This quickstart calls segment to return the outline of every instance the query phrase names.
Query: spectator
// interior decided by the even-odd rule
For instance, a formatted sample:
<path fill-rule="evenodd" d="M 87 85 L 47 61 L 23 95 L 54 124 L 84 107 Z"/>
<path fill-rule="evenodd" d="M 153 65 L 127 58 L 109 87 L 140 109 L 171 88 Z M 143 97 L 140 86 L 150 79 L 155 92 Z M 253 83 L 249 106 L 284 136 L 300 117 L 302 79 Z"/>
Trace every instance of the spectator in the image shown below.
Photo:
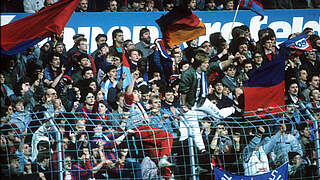
<path fill-rule="evenodd" d="M 5 83 L 5 75 L 3 71 L 1 71 L 0 74 L 0 79 L 1 95 L 1 108 L 2 108 L 6 105 L 10 105 L 11 103 L 15 98 L 16 97 L 12 89 L 9 88 Z"/>
<path fill-rule="evenodd" d="M 311 136 L 311 132 L 310 128 L 307 123 L 301 123 L 299 126 L 298 131 L 299 129 L 300 137 L 301 137 L 299 141 L 300 142 L 303 154 L 301 156 L 302 159 L 305 160 L 308 165 L 310 165 L 314 164 L 314 160 L 316 159 L 315 155 L 316 153 L 315 148 L 315 144 L 314 142 L 310 140 Z"/>
<path fill-rule="evenodd" d="M 214 100 L 218 101 L 216 103 L 217 107 L 221 109 L 222 108 L 228 107 L 232 106 L 233 103 L 232 100 L 227 97 L 228 96 L 223 95 L 223 85 L 220 79 L 216 79 L 213 83 L 214 87 L 214 93 L 207 97 L 212 101 L 213 100 Z"/>
<path fill-rule="evenodd" d="M 19 129 L 20 133 L 25 132 L 27 129 L 29 125 L 29 124 L 32 120 L 32 119 L 29 113 L 26 112 L 24 108 L 24 100 L 21 98 L 19 97 L 15 99 L 13 103 L 14 111 L 13 115 L 12 113 L 12 118 L 11 122 L 16 125 Z"/>
<path fill-rule="evenodd" d="M 52 135 L 50 135 L 51 127 L 49 126 L 50 122 L 47 120 L 33 133 L 32 137 L 31 146 L 32 151 L 31 154 L 31 159 L 34 163 L 37 158 L 39 153 L 50 153 L 51 150 L 50 145 L 50 140 L 52 137 Z"/>
<path fill-rule="evenodd" d="M 124 99 L 125 103 L 125 108 L 127 112 L 130 112 L 130 119 L 127 123 L 127 128 L 131 129 L 132 128 L 136 128 L 135 138 L 140 139 L 144 142 L 144 148 L 149 150 L 150 157 L 153 158 L 158 165 L 162 172 L 162 176 L 169 178 L 173 175 L 168 167 L 174 166 L 174 164 L 170 163 L 168 159 L 170 155 L 173 141 L 171 134 L 165 131 L 157 129 L 158 128 L 153 128 L 148 125 L 150 120 L 148 116 L 143 108 L 139 102 L 140 99 L 137 91 L 134 91 L 134 85 L 135 79 L 134 76 L 131 83 L 128 87 L 126 91 Z"/>
<path fill-rule="evenodd" d="M 298 152 L 289 152 L 288 154 L 289 158 L 289 162 L 288 169 L 289 178 L 295 178 L 302 177 L 306 177 L 306 168 L 307 168 L 305 163 L 301 156 Z"/>
<path fill-rule="evenodd" d="M 81 54 L 78 56 L 76 56 L 77 60 L 77 66 L 74 67 L 76 68 L 72 71 L 71 76 L 73 83 L 73 84 L 78 85 L 78 83 L 86 77 L 87 79 L 92 78 L 93 78 L 94 72 L 94 71 L 88 58 L 88 55 L 86 54 Z"/>
<path fill-rule="evenodd" d="M 270 171 L 269 162 L 267 155 L 272 151 L 276 144 L 276 140 L 280 139 L 280 132 L 270 138 L 270 137 L 266 136 L 266 132 L 263 126 L 259 126 L 259 127 L 255 136 L 245 148 L 243 152 L 245 156 L 243 161 L 244 171 L 245 176 L 252 176 L 262 174 Z"/>
<path fill-rule="evenodd" d="M 223 3 L 223 10 L 233 10 L 234 8 L 234 4 L 233 0 L 224 0 Z"/>
<path fill-rule="evenodd" d="M 299 91 L 298 82 L 294 80 L 290 80 L 292 81 L 287 81 L 286 84 L 286 92 L 287 92 L 285 97 L 285 100 L 289 101 L 288 102 L 288 103 L 292 103 L 297 104 L 301 102 L 302 102 L 302 98 L 300 96 Z"/>
<path fill-rule="evenodd" d="M 64 160 L 64 178 L 67 179 L 74 179 L 87 178 L 91 177 L 92 171 L 92 167 L 90 161 L 90 155 L 87 150 L 82 151 L 84 152 L 79 153 L 79 157 L 80 163 L 76 163 L 74 159 L 72 158 L 73 156 L 69 154 L 67 154 Z"/>
<path fill-rule="evenodd" d="M 153 51 L 152 46 L 153 44 L 151 43 L 150 30 L 146 28 L 144 28 L 140 30 L 139 37 L 140 42 L 139 42 L 136 44 L 135 45 L 136 49 L 140 50 L 142 52 L 143 56 L 143 58 L 146 58 L 154 52 L 154 49 Z"/>
<path fill-rule="evenodd" d="M 304 92 L 302 91 L 305 90 L 308 86 L 307 87 L 308 74 L 306 70 L 307 69 L 301 68 L 300 67 L 298 79 L 299 82 L 300 92 Z"/>
<path fill-rule="evenodd" d="M 155 6 L 155 0 L 146 0 L 146 8 L 145 6 L 146 12 L 159 12 L 159 8 L 158 10 Z"/>
<path fill-rule="evenodd" d="M 162 3 L 162 5 L 164 9 L 164 11 L 172 11 L 174 7 L 174 2 L 171 0 L 163 0 Z"/>
<path fill-rule="evenodd" d="M 308 88 L 302 91 L 302 95 L 304 96 L 304 100 L 308 102 L 310 102 L 310 97 L 309 95 L 311 91 L 315 89 L 319 89 L 320 85 L 319 87 L 320 82 L 319 77 L 316 75 L 310 75 L 308 79 L 307 84 L 309 85 Z"/>
<path fill-rule="evenodd" d="M 205 3 L 205 9 L 203 10 L 207 11 L 210 11 L 217 10 L 216 4 L 214 0 L 206 0 Z"/>
<path fill-rule="evenodd" d="M 93 112 L 93 107 L 95 100 L 95 96 L 93 92 L 93 91 L 88 90 L 86 91 L 82 91 L 81 100 L 84 104 L 83 106 L 79 107 L 80 108 L 76 111 L 79 112 L 83 115 L 85 119 L 90 119 L 90 116 Z"/>
<path fill-rule="evenodd" d="M 230 66 L 226 68 L 224 72 L 225 74 L 226 75 L 222 78 L 221 82 L 228 87 L 230 91 L 234 91 L 235 88 L 240 87 L 239 81 L 236 76 L 237 70 L 236 72 L 236 67 L 234 65 L 230 65 Z"/>
<path fill-rule="evenodd" d="M 274 141 L 276 141 L 276 145 L 275 145 L 273 150 L 275 157 L 273 160 L 277 166 L 281 165 L 289 160 L 288 155 L 289 152 L 298 152 L 301 156 L 303 153 L 301 147 L 301 145 L 294 135 L 291 133 L 292 125 L 287 120 L 283 120 L 278 123 L 278 131 L 280 135 L 281 136 Z"/>
<path fill-rule="evenodd" d="M 68 50 L 67 54 L 69 58 L 75 53 L 78 51 L 78 46 L 77 48 L 78 44 L 77 43 L 79 40 L 84 38 L 84 34 L 75 34 L 73 37 L 74 43 L 73 47 Z"/>
<path fill-rule="evenodd" d="M 97 49 L 90 55 L 95 59 L 96 59 L 96 55 L 99 51 L 100 50 L 100 46 L 103 44 L 106 44 L 107 40 L 107 36 L 104 34 L 98 34 L 95 39 L 97 45 Z M 97 69 L 99 69 L 97 65 L 96 64 Z"/>
<path fill-rule="evenodd" d="M 49 159 L 50 161 L 50 155 L 47 153 L 39 153 L 36 160 L 35 161 L 32 166 L 32 171 L 38 174 L 39 175 L 39 179 L 50 179 L 52 171 L 50 171 L 51 169 Z"/>
<path fill-rule="evenodd" d="M 113 55 L 118 55 L 120 58 L 122 54 L 122 44 L 124 41 L 123 31 L 120 29 L 116 29 L 112 32 L 112 36 L 113 44 L 114 45 L 110 46 L 110 54 Z"/>
<path fill-rule="evenodd" d="M 49 57 L 50 61 L 49 62 L 50 65 L 45 68 L 44 73 L 44 83 L 47 87 L 51 87 L 55 88 L 64 74 L 66 69 L 65 68 L 61 63 L 60 54 L 56 53 L 53 54 L 53 55 Z"/>
<path fill-rule="evenodd" d="M 241 82 L 241 83 L 247 80 L 249 80 L 249 73 L 253 68 L 253 64 L 251 60 L 247 59 L 245 60 L 244 60 L 242 64 L 242 69 L 244 69 L 240 72 L 239 73 L 238 77 L 236 78 L 240 80 L 238 81 Z"/>
<path fill-rule="evenodd" d="M 88 0 L 80 0 L 80 1 L 75 11 L 76 12 L 88 12 Z"/>
<path fill-rule="evenodd" d="M 27 13 L 35 13 L 37 12 L 44 7 L 44 4 L 45 0 L 23 0 L 24 12 Z"/>
<path fill-rule="evenodd" d="M 118 4 L 117 0 L 110 0 L 109 3 L 108 9 L 103 12 L 118 12 Z"/>
<path fill-rule="evenodd" d="M 320 69 L 320 62 L 318 59 L 317 61 L 317 56 L 315 51 L 309 51 L 311 52 L 306 52 L 305 54 L 305 58 L 302 58 L 301 63 L 302 61 L 302 67 L 306 69 L 308 74 L 310 75 L 312 74 L 320 76 L 319 75 L 319 70 L 317 69 Z"/>
<path fill-rule="evenodd" d="M 320 93 L 318 89 L 314 89 L 310 92 L 309 97 L 310 95 L 310 102 L 307 104 L 306 105 L 307 108 L 320 108 Z"/>

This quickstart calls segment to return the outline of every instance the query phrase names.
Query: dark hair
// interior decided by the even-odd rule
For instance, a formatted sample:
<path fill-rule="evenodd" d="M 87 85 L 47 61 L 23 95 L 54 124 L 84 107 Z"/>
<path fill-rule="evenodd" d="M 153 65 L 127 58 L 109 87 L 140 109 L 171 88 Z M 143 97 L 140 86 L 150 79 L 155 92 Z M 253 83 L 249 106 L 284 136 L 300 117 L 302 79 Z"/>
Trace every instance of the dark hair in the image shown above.
<path fill-rule="evenodd" d="M 302 31 L 305 33 L 312 31 L 313 31 L 313 28 L 309 27 L 307 27 Z"/>
<path fill-rule="evenodd" d="M 105 72 L 106 73 L 110 72 L 112 69 L 117 69 L 117 66 L 113 65 L 110 65 L 106 67 Z"/>
<path fill-rule="evenodd" d="M 85 102 L 86 98 L 86 96 L 90 93 L 92 93 L 94 96 L 95 94 L 91 89 L 87 88 L 86 89 L 82 89 L 84 90 L 80 92 L 81 94 L 81 101 L 84 102 Z"/>
<path fill-rule="evenodd" d="M 103 43 L 99 45 L 98 46 L 99 51 L 100 50 L 104 47 L 109 47 L 107 43 Z"/>
<path fill-rule="evenodd" d="M 209 37 L 210 41 L 210 44 L 215 47 L 217 47 L 221 45 L 221 43 L 227 42 L 226 41 L 222 36 L 220 32 L 216 32 L 211 34 L 210 35 L 210 39 Z"/>
<path fill-rule="evenodd" d="M 57 57 L 59 57 L 60 61 L 61 59 L 61 54 L 60 54 L 56 52 L 51 52 L 53 53 L 50 53 L 49 57 L 49 61 L 52 62 L 54 56 Z"/>
<path fill-rule="evenodd" d="M 260 40 L 261 44 L 262 45 L 263 45 L 267 42 L 265 41 L 272 40 L 272 35 L 268 34 L 267 36 L 262 37 L 261 42 Z"/>
<path fill-rule="evenodd" d="M 90 67 L 84 67 L 82 70 L 82 76 L 85 75 L 86 72 L 90 70 L 92 71 L 94 70 Z"/>
<path fill-rule="evenodd" d="M 209 61 L 209 59 L 205 51 L 199 49 L 195 51 L 194 60 L 193 64 L 192 65 L 195 69 L 197 68 L 203 63 L 207 61 Z"/>
<path fill-rule="evenodd" d="M 80 38 L 80 39 L 76 41 L 76 46 L 79 46 L 81 41 L 83 41 L 87 42 L 87 39 L 85 38 Z"/>
<path fill-rule="evenodd" d="M 134 42 L 130 39 L 127 39 L 129 40 L 125 40 L 123 43 L 123 46 L 126 47 L 128 46 L 129 42 Z"/>
<path fill-rule="evenodd" d="M 102 37 L 105 37 L 107 41 L 107 36 L 104 34 L 98 34 L 95 39 L 95 41 L 100 41 L 98 40 Z"/>
<path fill-rule="evenodd" d="M 112 36 L 113 44 L 115 40 L 114 40 L 116 37 L 118 33 L 122 33 L 124 32 L 120 29 L 116 29 L 112 32 Z"/>
<path fill-rule="evenodd" d="M 78 38 L 83 37 L 84 39 L 84 34 L 76 34 L 73 36 L 73 40 L 77 39 Z"/>
<path fill-rule="evenodd" d="M 141 40 L 141 38 L 145 32 L 149 32 L 151 31 L 147 28 L 142 28 L 140 31 L 139 36 L 139 40 Z"/>
<path fill-rule="evenodd" d="M 87 58 L 88 60 L 88 54 L 84 53 L 79 54 L 81 55 L 77 55 L 75 56 L 77 60 L 77 62 L 80 62 L 83 58 Z"/>
<path fill-rule="evenodd" d="M 37 145 L 37 149 L 39 149 L 40 146 L 42 146 L 46 148 L 48 150 L 49 150 L 49 146 L 50 146 L 48 141 L 42 140 L 40 141 L 39 141 Z"/>
<path fill-rule="evenodd" d="M 145 94 L 150 92 L 150 90 L 148 86 L 146 85 L 141 85 L 139 88 L 139 89 L 141 92 L 141 94 Z"/>

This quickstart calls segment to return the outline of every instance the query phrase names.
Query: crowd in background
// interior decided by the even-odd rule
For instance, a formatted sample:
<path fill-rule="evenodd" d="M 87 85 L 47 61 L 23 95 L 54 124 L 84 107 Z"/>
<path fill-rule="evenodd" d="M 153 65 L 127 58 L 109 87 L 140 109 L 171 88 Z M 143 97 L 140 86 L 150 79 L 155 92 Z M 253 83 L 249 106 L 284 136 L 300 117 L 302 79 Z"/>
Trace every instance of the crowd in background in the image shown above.
<path fill-rule="evenodd" d="M 238 2 L 237 0 L 81 0 L 77 9 L 76 8 L 76 12 L 149 12 L 170 11 L 176 5 L 183 3 L 188 3 L 190 8 L 194 11 L 204 11 L 227 10 L 231 10 L 236 9 Z M 20 12 L 33 13 L 37 12 L 43 8 L 51 5 L 59 0 L 5 0 L 1 2 L 1 13 L 13 13 Z M 265 9 L 297 9 L 316 8 L 320 8 L 320 0 L 285 0 L 281 1 L 271 0 L 266 1 L 261 1 L 262 4 Z"/>
<path fill-rule="evenodd" d="M 271 171 L 289 160 L 289 177 L 317 179 L 317 175 L 315 142 L 317 132 L 312 121 L 320 119 L 320 94 L 319 90 L 320 76 L 320 38 L 310 27 L 303 30 L 309 37 L 313 50 L 308 52 L 292 52 L 285 58 L 285 108 L 283 113 L 264 115 L 271 109 L 257 109 L 254 117 L 244 118 L 244 101 L 243 82 L 249 79 L 249 72 L 273 61 L 279 52 L 274 31 L 270 28 L 262 29 L 258 31 L 259 41 L 253 41 L 248 26 L 242 25 L 232 29 L 232 39 L 229 44 L 218 32 L 211 34 L 209 39 L 199 45 L 198 38 L 187 42 L 188 47 L 182 49 L 179 45 L 167 50 L 169 58 L 161 55 L 159 48 L 151 41 L 149 28 L 141 29 L 138 43 L 134 44 L 131 39 L 124 40 L 122 29 L 117 29 L 112 32 L 113 44 L 107 44 L 107 35 L 101 34 L 96 36 L 97 49 L 89 55 L 87 40 L 83 34 L 76 34 L 73 38 L 75 46 L 66 50 L 63 40 L 63 35 L 55 35 L 41 47 L 36 46 L 12 56 L 1 55 L 1 70 L 0 74 L 1 92 L 1 175 L 20 178 L 58 179 L 57 144 L 54 124 L 58 127 L 63 139 L 63 170 L 64 178 L 69 179 L 142 178 L 162 178 L 167 179 L 182 178 L 186 174 L 190 174 L 189 159 L 189 143 L 185 136 L 184 122 L 189 122 L 188 112 L 196 111 L 195 104 L 201 106 L 207 102 L 200 102 L 202 94 L 201 86 L 202 72 L 207 72 L 206 98 L 213 107 L 203 116 L 198 114 L 195 121 L 197 125 L 191 126 L 192 131 L 201 135 L 193 138 L 195 145 L 196 169 L 200 179 L 213 178 L 213 166 L 242 175 L 256 175 Z M 157 1 L 133 1 L 127 6 L 118 10 L 135 11 L 131 6 L 138 4 L 137 8 L 147 11 L 155 7 L 160 10 L 168 8 L 168 3 L 150 8 L 149 3 L 162 4 Z M 110 1 L 110 8 L 104 7 L 112 12 L 112 2 L 122 5 L 124 1 Z M 219 1 L 214 1 L 214 9 L 219 9 Z M 316 1 L 310 1 L 307 7 L 312 7 Z M 300 35 L 294 32 L 287 39 Z M 122 65 L 126 58 L 129 68 Z M 83 8 L 81 0 L 78 9 Z"/>

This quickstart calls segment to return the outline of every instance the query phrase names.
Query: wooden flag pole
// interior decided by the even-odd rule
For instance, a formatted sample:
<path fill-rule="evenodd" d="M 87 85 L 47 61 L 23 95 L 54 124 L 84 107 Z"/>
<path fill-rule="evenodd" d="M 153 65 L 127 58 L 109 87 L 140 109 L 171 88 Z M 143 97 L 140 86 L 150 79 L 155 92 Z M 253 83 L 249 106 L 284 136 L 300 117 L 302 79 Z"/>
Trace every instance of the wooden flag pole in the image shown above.
<path fill-rule="evenodd" d="M 228 45 L 230 40 L 230 35 L 231 35 L 235 20 L 236 19 L 240 4 L 238 3 L 237 7 L 233 20 L 230 32 L 228 36 L 227 43 Z"/>

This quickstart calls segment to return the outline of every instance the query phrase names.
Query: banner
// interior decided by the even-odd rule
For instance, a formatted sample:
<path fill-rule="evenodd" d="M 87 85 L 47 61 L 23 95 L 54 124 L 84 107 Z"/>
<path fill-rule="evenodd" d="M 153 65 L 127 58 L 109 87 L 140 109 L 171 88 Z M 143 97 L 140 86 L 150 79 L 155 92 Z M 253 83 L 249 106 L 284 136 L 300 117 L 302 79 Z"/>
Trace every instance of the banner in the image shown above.
<path fill-rule="evenodd" d="M 93 12 L 89 13 L 74 13 L 64 29 L 64 40 L 67 50 L 73 46 L 73 41 L 72 37 L 77 33 L 84 34 L 88 40 L 89 48 L 89 53 L 93 52 L 97 48 L 95 38 L 100 33 L 105 33 L 108 37 L 107 44 L 112 46 L 112 30 L 120 28 L 124 33 L 124 40 L 128 39 L 132 39 L 134 43 L 139 42 L 139 33 L 141 29 L 146 27 L 150 30 L 151 40 L 152 42 L 161 36 L 160 27 L 156 24 L 155 20 L 160 18 L 166 12 L 152 12 L 142 13 L 126 12 L 112 13 Z M 278 43 L 285 41 L 289 35 L 295 32 L 302 32 L 303 29 L 311 26 L 316 34 L 320 34 L 320 13 L 319 9 L 296 9 L 294 10 L 264 10 L 264 19 L 260 22 L 260 16 L 249 10 L 239 10 L 234 26 L 234 27 L 246 24 L 250 29 L 252 37 L 256 40 L 258 40 L 258 30 L 269 27 L 275 31 Z M 227 39 L 230 32 L 235 11 L 195 11 L 194 14 L 197 15 L 204 24 L 206 28 L 206 35 L 199 37 L 199 44 L 206 40 L 209 40 L 210 33 L 221 32 L 224 38 Z M 1 25 L 18 20 L 31 14 L 21 13 L 13 14 L 5 13 L 1 15 Z"/>
<path fill-rule="evenodd" d="M 275 170 L 271 171 L 270 172 L 254 176 L 243 176 L 235 175 L 225 171 L 219 169 L 215 167 L 214 166 L 214 171 L 216 178 L 216 180 L 287 180 L 288 178 L 288 163 L 286 163 L 284 164 Z"/>

